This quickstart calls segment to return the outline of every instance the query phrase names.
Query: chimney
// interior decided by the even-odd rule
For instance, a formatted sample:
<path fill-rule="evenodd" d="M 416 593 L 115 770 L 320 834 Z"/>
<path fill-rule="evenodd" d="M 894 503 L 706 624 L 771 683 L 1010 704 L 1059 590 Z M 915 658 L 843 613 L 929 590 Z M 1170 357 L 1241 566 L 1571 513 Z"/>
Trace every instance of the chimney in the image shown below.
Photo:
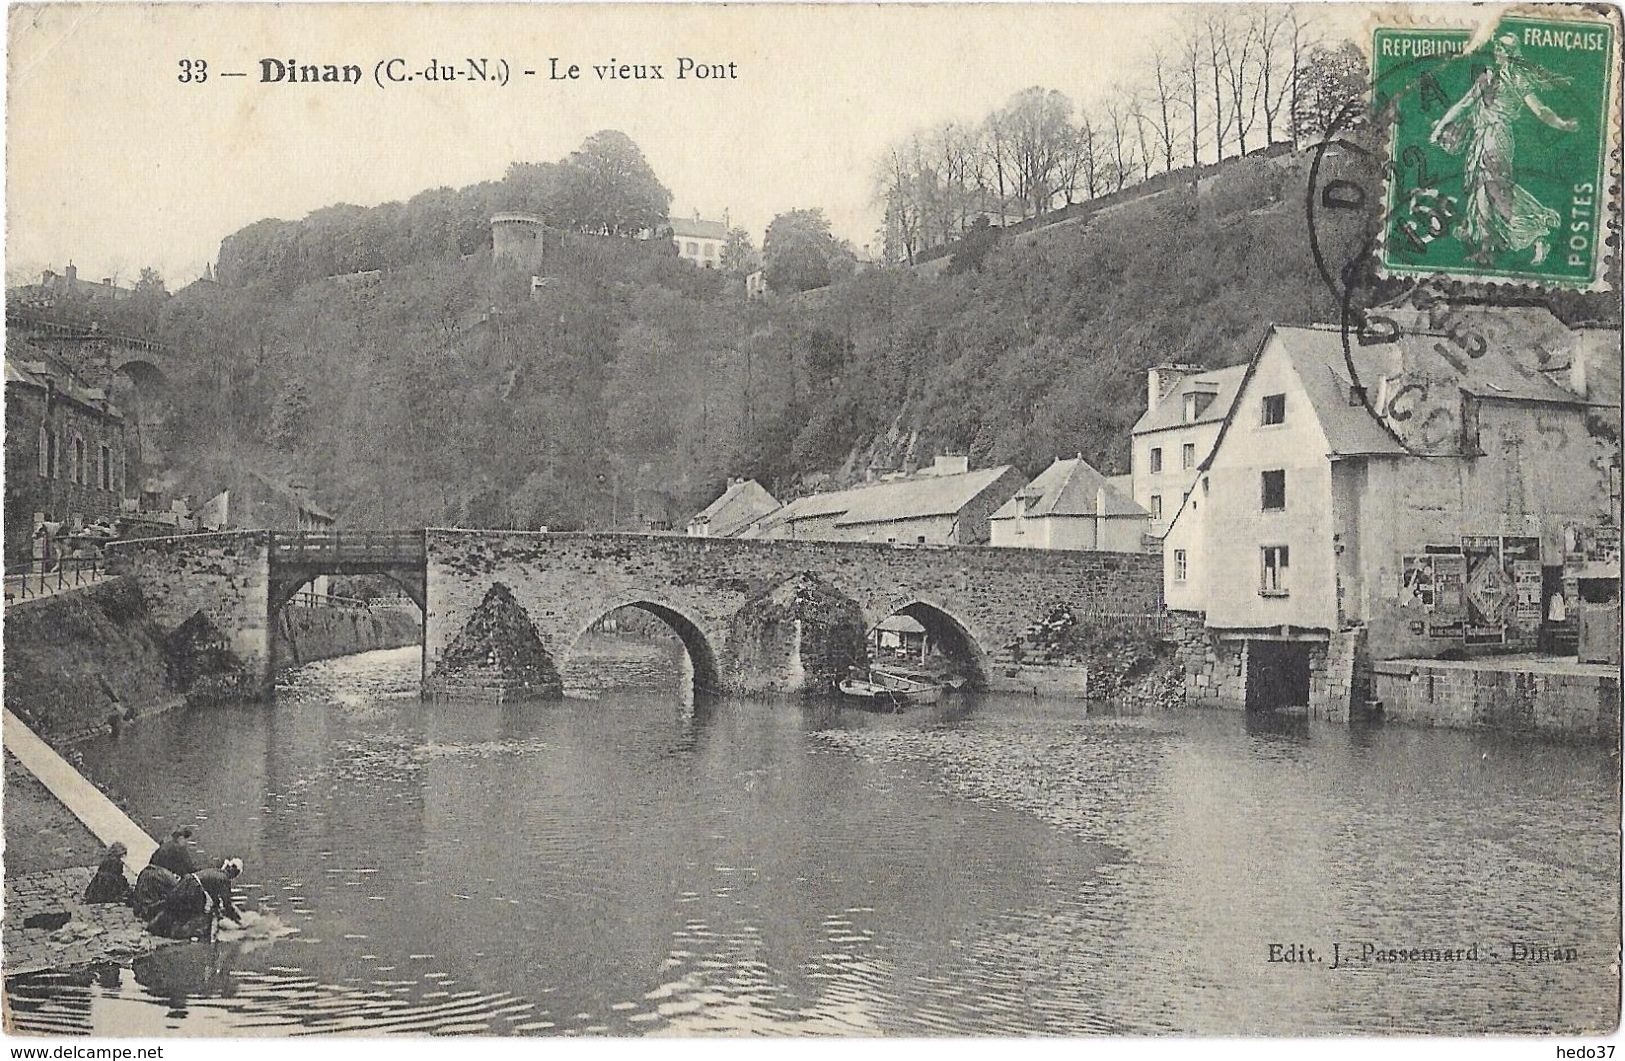
<path fill-rule="evenodd" d="M 1577 336 L 1570 354 L 1569 389 L 1580 398 L 1588 398 L 1588 368 L 1589 356 L 1587 339 L 1589 332 L 1581 331 Z"/>
<path fill-rule="evenodd" d="M 931 476 L 943 476 L 965 474 L 968 470 L 968 455 L 962 454 L 945 454 L 937 455 L 930 471 Z"/>
<path fill-rule="evenodd" d="M 1147 372 L 1147 412 L 1155 408 L 1161 400 L 1174 390 L 1185 377 L 1200 370 L 1197 366 L 1181 364 L 1165 363 L 1151 367 Z"/>
<path fill-rule="evenodd" d="M 64 275 L 69 286 L 71 287 L 76 283 L 77 277 L 77 269 L 71 260 L 65 268 Z"/>

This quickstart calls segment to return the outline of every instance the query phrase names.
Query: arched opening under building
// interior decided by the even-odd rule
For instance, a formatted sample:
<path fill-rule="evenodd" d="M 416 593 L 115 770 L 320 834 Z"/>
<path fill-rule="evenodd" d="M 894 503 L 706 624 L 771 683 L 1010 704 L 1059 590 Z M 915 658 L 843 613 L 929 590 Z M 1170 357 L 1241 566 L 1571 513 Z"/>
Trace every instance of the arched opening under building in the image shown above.
<path fill-rule="evenodd" d="M 900 607 L 874 625 L 868 632 L 868 651 L 871 664 L 946 682 L 954 687 L 981 688 L 986 686 L 988 663 L 984 652 L 960 621 L 945 611 L 928 603 L 916 601 Z"/>
<path fill-rule="evenodd" d="M 566 695 L 593 696 L 612 690 L 676 691 L 686 699 L 718 690 L 721 686 L 714 650 L 699 627 L 680 612 L 668 606 L 648 601 L 633 601 L 607 611 L 577 635 L 565 654 L 560 672 Z"/>
<path fill-rule="evenodd" d="M 109 398 L 125 417 L 126 429 L 126 445 L 131 459 L 144 469 L 162 468 L 166 465 L 163 432 L 172 410 L 168 377 L 157 366 L 147 361 L 136 359 L 120 364 L 110 377 Z M 132 487 L 134 466 L 131 465 Z"/>

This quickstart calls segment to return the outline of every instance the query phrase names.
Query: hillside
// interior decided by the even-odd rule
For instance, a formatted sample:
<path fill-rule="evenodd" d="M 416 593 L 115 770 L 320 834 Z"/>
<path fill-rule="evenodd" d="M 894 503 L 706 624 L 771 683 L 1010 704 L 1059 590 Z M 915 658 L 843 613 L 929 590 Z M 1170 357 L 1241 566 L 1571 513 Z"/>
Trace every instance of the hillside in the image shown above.
<path fill-rule="evenodd" d="M 298 474 L 351 525 L 637 526 L 636 519 L 682 522 L 734 475 L 756 477 L 780 496 L 921 460 L 944 448 L 970 452 L 973 464 L 1013 463 L 1033 475 L 1056 456 L 1079 453 L 1107 473 L 1127 471 L 1129 429 L 1144 407 L 1144 368 L 1168 359 L 1218 367 L 1247 359 L 1268 323 L 1335 320 L 1336 301 L 1315 270 L 1303 217 L 1308 157 L 1235 159 L 1197 188 L 1185 183 L 1090 214 L 1080 222 L 990 243 L 984 257 L 932 280 L 905 269 L 873 270 L 804 296 L 746 303 L 738 281 L 679 262 L 665 244 L 549 231 L 546 285 L 532 299 L 528 277 L 492 266 L 488 243 L 469 252 L 470 237 L 400 236 L 401 260 L 354 259 L 381 272 L 331 280 L 283 265 L 221 267 L 238 285 L 195 285 L 169 301 L 160 324 L 165 337 L 196 353 L 169 447 L 200 494 L 247 465 Z M 391 243 L 377 217 L 350 210 L 277 226 L 277 243 L 334 246 L 335 219 Z M 523 201 L 486 187 L 483 202 Z M 233 236 L 227 243 L 241 251 L 257 241 Z"/>

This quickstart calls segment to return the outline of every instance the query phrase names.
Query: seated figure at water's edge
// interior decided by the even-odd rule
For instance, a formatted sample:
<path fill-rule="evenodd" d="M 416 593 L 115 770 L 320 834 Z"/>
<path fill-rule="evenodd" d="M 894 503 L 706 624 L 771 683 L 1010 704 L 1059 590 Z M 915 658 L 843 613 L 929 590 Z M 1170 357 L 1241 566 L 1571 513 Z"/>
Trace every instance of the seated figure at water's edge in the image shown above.
<path fill-rule="evenodd" d="M 149 860 L 149 865 L 159 867 L 179 877 L 195 872 L 203 867 L 192 851 L 189 842 L 194 832 L 189 826 L 174 829 L 168 838 L 160 844 Z"/>
<path fill-rule="evenodd" d="M 126 904 L 130 900 L 131 888 L 125 873 L 123 859 L 127 852 L 126 845 L 115 841 L 107 849 L 94 875 L 87 886 L 84 898 L 85 904 Z"/>

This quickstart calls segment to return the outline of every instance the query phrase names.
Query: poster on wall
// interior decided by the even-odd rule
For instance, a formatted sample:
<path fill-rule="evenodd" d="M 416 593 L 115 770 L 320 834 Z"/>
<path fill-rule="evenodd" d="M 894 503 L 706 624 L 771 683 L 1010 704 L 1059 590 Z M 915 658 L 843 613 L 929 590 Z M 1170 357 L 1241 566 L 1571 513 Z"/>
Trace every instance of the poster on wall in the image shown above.
<path fill-rule="evenodd" d="M 1463 595 L 1466 565 L 1465 558 L 1459 553 L 1435 554 L 1429 557 L 1432 563 L 1434 591 L 1434 613 L 1429 617 L 1427 631 L 1429 637 L 1459 639 L 1464 636 L 1465 608 Z"/>
<path fill-rule="evenodd" d="M 1503 536 L 1501 546 L 1503 570 L 1511 588 L 1504 614 L 1505 630 L 1504 643 L 1510 647 L 1531 650 L 1537 647 L 1541 615 L 1541 598 L 1542 578 L 1540 560 L 1540 540 L 1535 536 Z"/>
<path fill-rule="evenodd" d="M 1513 597 L 1513 588 L 1502 563 L 1500 536 L 1463 535 L 1462 540 L 1462 554 L 1464 562 L 1465 643 L 1470 646 L 1503 644 L 1505 637 L 1505 613 Z"/>
<path fill-rule="evenodd" d="M 1399 604 L 1401 608 L 1432 612 L 1435 606 L 1435 579 L 1432 555 L 1403 555 L 1400 563 L 1401 577 Z"/>

